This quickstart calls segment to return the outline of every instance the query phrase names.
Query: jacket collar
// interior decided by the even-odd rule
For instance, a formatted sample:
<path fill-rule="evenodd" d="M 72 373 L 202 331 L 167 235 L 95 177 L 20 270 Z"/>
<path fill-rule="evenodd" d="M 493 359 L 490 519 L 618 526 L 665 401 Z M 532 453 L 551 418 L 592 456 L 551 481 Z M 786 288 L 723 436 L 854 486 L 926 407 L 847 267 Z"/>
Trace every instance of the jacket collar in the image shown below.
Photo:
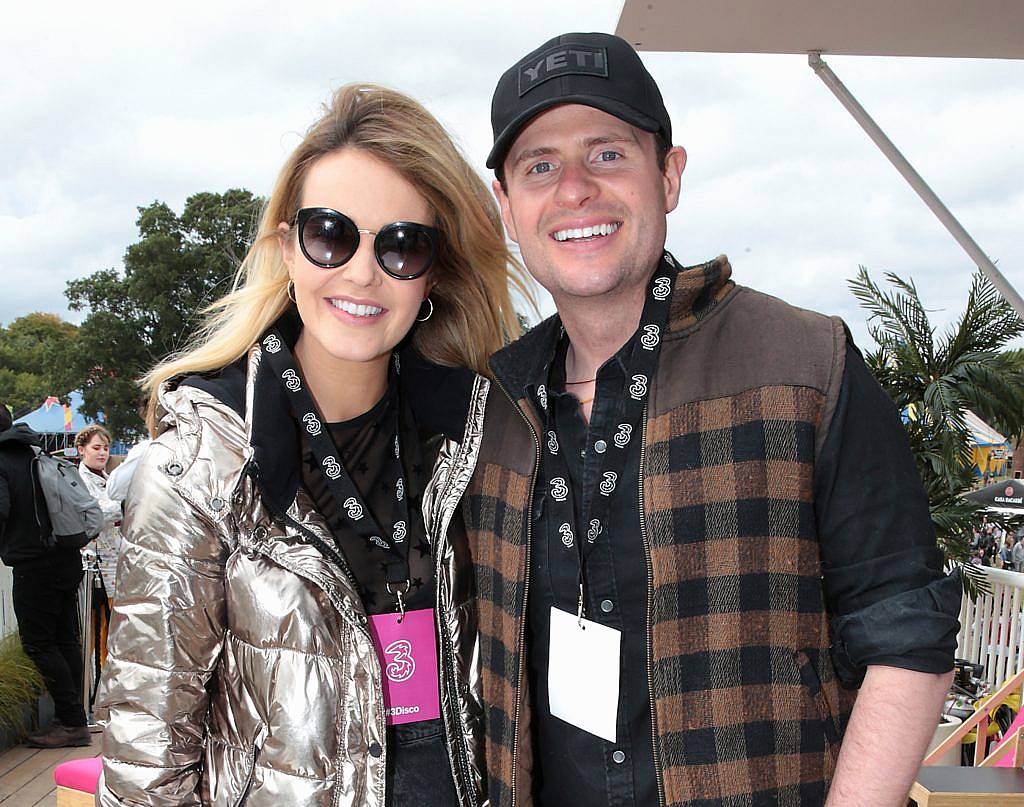
<path fill-rule="evenodd" d="M 553 351 L 562 332 L 562 324 L 559 316 L 555 314 L 534 327 L 517 340 L 500 350 L 491 357 L 489 364 L 496 378 L 515 399 L 520 399 L 526 396 L 526 386 L 537 382 L 550 362 Z"/>
<path fill-rule="evenodd" d="M 678 269 L 669 316 L 669 334 L 687 333 L 698 328 L 705 318 L 731 293 L 735 286 L 731 278 L 731 267 L 726 256 L 722 255 L 714 259 L 698 265 Z M 521 337 L 492 356 L 490 365 L 495 376 L 515 399 L 521 399 L 526 395 L 528 385 L 536 383 L 550 361 L 562 330 L 561 318 L 556 314 L 542 322 Z M 676 261 L 666 251 L 664 259 L 674 266 Z"/>
<path fill-rule="evenodd" d="M 266 363 L 262 362 L 262 349 L 259 343 L 251 350 L 245 399 L 245 416 L 254 467 L 263 496 L 279 512 L 287 511 L 294 500 L 301 481 L 299 461 L 300 442 L 297 424 L 292 416 L 288 396 Z M 399 348 L 402 369 L 398 381 L 412 409 L 414 418 L 422 438 L 440 434 L 458 442 L 462 441 L 475 374 L 466 368 L 444 368 L 425 360 L 407 343 Z M 289 308 L 275 323 L 288 347 L 293 350 L 301 332 L 302 324 L 294 308 Z"/>
<path fill-rule="evenodd" d="M 722 254 L 714 259 L 694 266 L 681 268 L 678 273 L 674 288 L 668 328 L 670 334 L 683 334 L 694 330 L 735 290 L 735 284 L 731 279 L 732 269 L 727 257 Z"/>

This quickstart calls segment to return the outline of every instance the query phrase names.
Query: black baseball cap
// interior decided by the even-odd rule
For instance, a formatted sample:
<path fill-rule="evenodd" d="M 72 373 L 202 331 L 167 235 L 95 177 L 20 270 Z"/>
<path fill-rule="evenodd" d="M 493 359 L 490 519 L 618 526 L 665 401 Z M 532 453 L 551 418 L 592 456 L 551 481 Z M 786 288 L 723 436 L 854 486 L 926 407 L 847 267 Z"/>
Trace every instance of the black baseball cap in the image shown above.
<path fill-rule="evenodd" d="M 524 57 L 503 74 L 497 85 L 492 101 L 491 119 L 495 142 L 485 163 L 491 170 L 501 166 L 511 145 L 524 126 L 540 112 L 559 104 L 582 104 L 607 112 L 643 130 L 661 134 L 667 143 L 671 143 L 671 123 L 658 86 L 633 48 L 622 38 L 604 33 L 569 33 L 555 37 Z"/>

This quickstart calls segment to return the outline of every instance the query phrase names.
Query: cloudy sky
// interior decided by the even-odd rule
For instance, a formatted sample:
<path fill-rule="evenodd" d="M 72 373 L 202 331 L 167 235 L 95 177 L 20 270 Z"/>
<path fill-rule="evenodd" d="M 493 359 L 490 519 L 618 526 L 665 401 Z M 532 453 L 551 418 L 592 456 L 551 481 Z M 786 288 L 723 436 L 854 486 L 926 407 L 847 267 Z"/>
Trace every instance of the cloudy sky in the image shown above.
<path fill-rule="evenodd" d="M 481 2 L 351 2 L 234 3 L 185 1 L 171 4 L 120 3 L 23 3 L 5 11 L 0 38 L 0 324 L 37 309 L 69 315 L 63 295 L 65 281 L 120 264 L 124 250 L 135 238 L 136 207 L 161 199 L 178 210 L 193 192 L 243 187 L 266 195 L 277 170 L 332 89 L 348 81 L 367 80 L 394 86 L 417 97 L 447 125 L 481 171 L 490 143 L 489 102 L 496 79 L 517 58 L 557 33 L 572 30 L 614 31 L 620 0 Z M 799 305 L 844 316 L 864 343 L 864 320 L 845 285 L 861 263 L 877 273 L 890 269 L 915 280 L 940 324 L 962 307 L 973 267 L 964 254 L 799 56 L 745 56 L 672 53 L 642 55 L 666 96 L 677 142 L 689 151 L 681 204 L 670 219 L 669 246 L 680 260 L 693 264 L 723 252 L 731 257 L 736 279 Z M 828 57 L 828 61 L 1019 290 L 1024 286 L 1024 62 Z"/>

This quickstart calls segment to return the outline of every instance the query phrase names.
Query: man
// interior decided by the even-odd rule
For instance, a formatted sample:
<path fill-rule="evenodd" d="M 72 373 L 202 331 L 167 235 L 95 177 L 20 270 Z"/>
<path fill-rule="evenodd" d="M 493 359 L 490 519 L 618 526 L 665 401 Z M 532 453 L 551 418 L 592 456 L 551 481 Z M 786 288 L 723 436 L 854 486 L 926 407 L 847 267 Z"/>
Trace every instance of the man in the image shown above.
<path fill-rule="evenodd" d="M 54 701 L 56 720 L 51 729 L 29 737 L 28 745 L 45 748 L 90 745 L 90 736 L 82 701 L 83 660 L 78 630 L 77 590 L 83 574 L 80 553 L 75 549 L 58 548 L 48 552 L 42 540 L 51 533 L 50 520 L 40 488 L 32 473 L 33 447 L 41 444 L 41 437 L 25 424 L 12 425 L 11 415 L 5 406 L 0 406 L 0 558 L 13 572 L 13 603 L 23 649 L 38 668 Z"/>
<path fill-rule="evenodd" d="M 1024 532 L 1019 532 L 1014 543 L 1011 556 L 1012 560 L 1012 569 L 1018 572 L 1024 572 Z"/>
<path fill-rule="evenodd" d="M 494 187 L 508 231 L 533 276 L 551 293 L 559 313 L 495 356 L 484 434 L 466 513 L 477 582 L 490 795 L 494 805 L 760 805 L 902 805 L 937 722 L 955 650 L 960 583 L 943 575 L 925 498 L 896 408 L 867 372 L 842 323 L 736 285 L 725 257 L 682 270 L 665 250 L 666 216 L 677 204 L 686 153 L 672 144 L 671 124 L 657 86 L 627 42 L 604 34 L 567 34 L 547 42 L 501 76 L 492 104 Z"/>

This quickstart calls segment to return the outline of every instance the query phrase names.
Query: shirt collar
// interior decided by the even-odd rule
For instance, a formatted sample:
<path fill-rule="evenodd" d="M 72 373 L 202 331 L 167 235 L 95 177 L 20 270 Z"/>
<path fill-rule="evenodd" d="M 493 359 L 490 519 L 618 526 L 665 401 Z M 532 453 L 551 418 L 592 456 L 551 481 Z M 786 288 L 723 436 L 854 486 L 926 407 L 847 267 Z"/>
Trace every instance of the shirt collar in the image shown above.
<path fill-rule="evenodd" d="M 549 396 L 556 396 L 568 394 L 564 388 L 565 380 L 565 361 L 570 341 L 563 327 L 559 336 L 548 356 L 548 360 L 535 378 L 528 380 L 525 391 L 536 407 L 540 408 L 540 397 L 537 390 L 542 383 L 545 387 L 545 393 Z M 639 328 L 623 346 L 598 369 L 596 380 L 601 381 L 615 376 L 624 377 L 627 361 L 633 350 Z"/>
<path fill-rule="evenodd" d="M 711 312 L 736 288 L 731 278 L 732 269 L 726 256 L 722 255 L 702 264 L 678 269 L 669 316 L 669 334 L 681 334 L 696 330 Z M 527 395 L 527 385 L 540 383 L 539 379 L 544 379 L 554 357 L 555 350 L 564 330 L 560 318 L 556 314 L 542 322 L 517 340 L 496 353 L 490 360 L 490 366 L 495 376 L 513 398 L 519 399 Z M 673 266 L 677 266 L 675 259 L 666 251 L 663 259 Z"/>

